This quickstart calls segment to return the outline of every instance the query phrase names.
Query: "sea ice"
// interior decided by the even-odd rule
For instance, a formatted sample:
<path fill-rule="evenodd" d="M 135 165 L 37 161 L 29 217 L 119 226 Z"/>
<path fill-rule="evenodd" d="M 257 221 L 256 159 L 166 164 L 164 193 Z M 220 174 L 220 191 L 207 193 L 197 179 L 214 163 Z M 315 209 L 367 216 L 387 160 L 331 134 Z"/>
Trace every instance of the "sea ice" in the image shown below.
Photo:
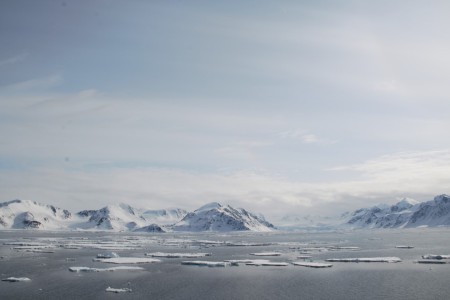
<path fill-rule="evenodd" d="M 109 252 L 105 253 L 97 254 L 97 258 L 103 258 L 101 259 L 108 258 L 116 258 L 120 256 L 117 253 L 113 252 Z"/>
<path fill-rule="evenodd" d="M 300 266 L 315 268 L 325 268 L 332 267 L 332 264 L 321 263 L 315 262 L 292 262 L 293 265 Z"/>
<path fill-rule="evenodd" d="M 182 261 L 181 264 L 186 265 L 207 266 L 210 267 L 224 267 L 228 264 L 227 262 L 207 261 Z"/>
<path fill-rule="evenodd" d="M 423 259 L 425 260 L 420 260 L 416 261 L 417 263 L 424 264 L 447 264 L 447 262 L 445 261 L 433 259 Z"/>
<path fill-rule="evenodd" d="M 165 258 L 195 258 L 209 256 L 212 254 L 208 253 L 170 253 L 157 252 L 153 253 L 146 253 L 145 255 L 147 256 Z"/>
<path fill-rule="evenodd" d="M 360 247 L 350 246 L 332 246 L 328 247 L 328 250 L 332 251 L 343 250 L 348 250 L 355 251 L 360 250 Z"/>
<path fill-rule="evenodd" d="M 120 267 L 104 268 L 100 268 L 80 267 L 69 267 L 69 271 L 74 272 L 103 272 L 110 271 L 129 270 L 143 270 L 145 269 L 141 267 L 127 266 L 118 266 Z"/>
<path fill-rule="evenodd" d="M 257 256 L 279 256 L 282 254 L 278 252 L 260 252 L 258 253 L 250 253 L 250 255 Z"/>
<path fill-rule="evenodd" d="M 226 242 L 226 246 L 236 247 L 245 246 L 243 247 L 262 246 L 269 246 L 273 244 L 269 243 L 260 243 L 242 242 Z"/>
<path fill-rule="evenodd" d="M 331 262 L 358 262 L 385 262 L 392 263 L 401 262 L 401 259 L 397 257 L 372 257 L 370 258 L 336 258 L 326 259 L 326 261 Z"/>
<path fill-rule="evenodd" d="M 148 258 L 128 257 L 112 257 L 114 258 L 96 259 L 94 260 L 106 263 L 121 264 L 130 264 L 147 263 L 151 263 L 160 262 L 162 261 L 158 259 Z"/>
<path fill-rule="evenodd" d="M 283 266 L 288 266 L 288 263 L 282 262 L 278 262 L 264 261 L 260 261 L 256 260 L 250 263 L 246 263 L 246 265 L 253 266 Z"/>
<path fill-rule="evenodd" d="M 113 288 L 109 287 L 105 290 L 106 292 L 121 293 L 128 292 L 132 292 L 132 289 L 128 288 Z"/>
<path fill-rule="evenodd" d="M 10 277 L 8 278 L 2 279 L 2 281 L 15 282 L 22 282 L 28 281 L 32 280 L 26 277 Z"/>
<path fill-rule="evenodd" d="M 268 260 L 261 260 L 263 259 L 255 260 L 250 259 L 246 260 L 245 259 L 243 260 L 226 260 L 224 261 L 230 263 L 231 266 L 239 266 L 239 264 L 246 264 L 259 265 L 263 263 L 270 263 L 270 261 Z"/>
<path fill-rule="evenodd" d="M 439 260 L 446 259 L 450 259 L 450 255 L 437 255 L 431 254 L 427 254 L 422 256 L 423 259 L 432 259 Z"/>

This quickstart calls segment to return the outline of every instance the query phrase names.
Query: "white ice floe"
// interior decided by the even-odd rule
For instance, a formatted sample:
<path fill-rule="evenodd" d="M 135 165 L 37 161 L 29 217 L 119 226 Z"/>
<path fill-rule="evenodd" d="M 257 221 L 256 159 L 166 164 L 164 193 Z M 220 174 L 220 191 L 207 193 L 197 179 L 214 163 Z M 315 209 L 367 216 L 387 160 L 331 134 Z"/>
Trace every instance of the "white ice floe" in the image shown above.
<path fill-rule="evenodd" d="M 242 242 L 226 242 L 226 246 L 237 247 L 243 246 L 244 247 L 262 246 L 269 246 L 273 244 L 271 243 L 260 243 Z"/>
<path fill-rule="evenodd" d="M 105 268 L 101 268 L 81 267 L 69 267 L 69 271 L 74 272 L 106 272 L 110 271 L 129 270 L 143 270 L 145 269 L 141 267 L 127 266 L 118 266 L 120 267 Z"/>
<path fill-rule="evenodd" d="M 120 256 L 117 253 L 113 252 L 108 252 L 106 253 L 97 254 L 97 258 L 105 259 L 106 258 L 116 258 Z"/>
<path fill-rule="evenodd" d="M 264 263 L 270 263 L 270 261 L 269 260 L 255 259 L 257 260 L 249 259 L 245 259 L 241 260 L 226 260 L 224 261 L 230 263 L 231 266 L 238 266 L 241 264 L 247 264 L 258 265 Z"/>
<path fill-rule="evenodd" d="M 170 253 L 157 252 L 153 253 L 146 253 L 145 255 L 147 256 L 165 258 L 195 258 L 209 256 L 212 254 L 208 253 Z"/>
<path fill-rule="evenodd" d="M 258 253 L 250 253 L 250 255 L 257 256 L 279 256 L 282 254 L 278 252 L 260 252 Z"/>
<path fill-rule="evenodd" d="M 321 263 L 315 262 L 292 262 L 293 265 L 300 266 L 308 267 L 313 268 L 325 268 L 332 267 L 332 264 Z"/>
<path fill-rule="evenodd" d="M 224 267 L 228 265 L 228 263 L 223 261 L 220 262 L 216 261 L 182 261 L 181 264 L 186 265 L 204 266 L 211 267 Z"/>
<path fill-rule="evenodd" d="M 430 259 L 423 259 L 425 260 L 420 260 L 416 261 L 417 263 L 424 264 L 447 264 L 447 262 L 442 260 Z"/>
<path fill-rule="evenodd" d="M 328 247 L 328 250 L 333 251 L 342 250 L 346 250 L 355 251 L 360 250 L 360 247 L 350 246 L 332 246 Z"/>
<path fill-rule="evenodd" d="M 450 259 L 450 255 L 437 255 L 431 254 L 427 254 L 422 256 L 423 259 L 432 259 L 439 260 L 446 259 Z"/>
<path fill-rule="evenodd" d="M 413 249 L 414 247 L 415 246 L 403 245 L 397 245 L 396 248 L 401 249 Z"/>
<path fill-rule="evenodd" d="M 106 263 L 121 264 L 129 264 L 148 263 L 152 263 L 161 262 L 161 260 L 152 258 L 147 258 L 129 257 L 112 257 L 114 258 L 96 259 L 94 260 Z"/>
<path fill-rule="evenodd" d="M 260 260 L 261 261 L 256 260 L 252 261 L 254 262 L 246 263 L 246 265 L 253 266 L 281 266 L 283 267 L 288 266 L 288 263 L 282 262 L 275 262 Z"/>
<path fill-rule="evenodd" d="M 326 261 L 331 262 L 357 262 L 355 263 L 364 262 L 385 262 L 392 263 L 401 262 L 401 259 L 397 257 L 371 257 L 369 258 L 334 258 L 326 259 Z"/>
<path fill-rule="evenodd" d="M 11 277 L 7 278 L 1 280 L 3 281 L 14 282 L 24 282 L 29 281 L 32 279 L 25 277 Z"/>
<path fill-rule="evenodd" d="M 132 289 L 128 288 L 113 288 L 109 287 L 104 291 L 108 292 L 119 293 L 128 293 L 132 292 Z"/>

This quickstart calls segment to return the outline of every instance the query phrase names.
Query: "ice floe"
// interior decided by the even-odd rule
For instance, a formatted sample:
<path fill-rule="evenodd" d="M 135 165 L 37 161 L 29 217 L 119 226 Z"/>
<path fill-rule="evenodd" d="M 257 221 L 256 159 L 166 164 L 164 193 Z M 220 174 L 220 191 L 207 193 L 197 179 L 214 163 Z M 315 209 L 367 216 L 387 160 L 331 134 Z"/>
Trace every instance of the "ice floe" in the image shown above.
<path fill-rule="evenodd" d="M 450 255 L 437 255 L 431 254 L 427 254 L 422 256 L 423 259 L 430 259 L 439 260 L 446 259 L 450 259 Z"/>
<path fill-rule="evenodd" d="M 421 260 L 415 261 L 416 263 L 425 264 L 447 264 L 447 262 L 442 260 L 430 259 L 425 259 Z"/>
<path fill-rule="evenodd" d="M 111 271 L 130 270 L 143 270 L 145 269 L 141 267 L 129 266 L 119 266 L 117 267 L 105 268 L 101 268 L 81 267 L 69 267 L 69 271 L 74 272 L 107 272 Z"/>
<path fill-rule="evenodd" d="M 269 260 L 257 259 L 256 260 L 250 259 L 245 259 L 241 260 L 226 260 L 224 261 L 230 263 L 231 266 L 238 266 L 241 264 L 250 264 L 255 265 L 263 263 L 270 263 L 270 261 Z"/>
<path fill-rule="evenodd" d="M 25 277 L 11 277 L 7 278 L 1 280 L 3 281 L 12 282 L 24 282 L 29 281 L 32 279 Z"/>
<path fill-rule="evenodd" d="M 271 243 L 260 243 L 242 242 L 226 242 L 225 246 L 238 247 L 242 246 L 245 247 L 262 246 L 269 246 L 273 244 Z"/>
<path fill-rule="evenodd" d="M 306 267 L 315 268 L 326 268 L 334 266 L 331 264 L 315 262 L 292 262 L 293 265 Z"/>
<path fill-rule="evenodd" d="M 257 253 L 250 253 L 250 255 L 257 256 L 279 256 L 282 254 L 279 252 L 259 252 Z"/>
<path fill-rule="evenodd" d="M 369 257 L 367 258 L 334 258 L 326 259 L 326 261 L 331 262 L 357 262 L 355 263 L 364 262 L 383 262 L 392 263 L 401 262 L 401 259 L 397 257 Z"/>
<path fill-rule="evenodd" d="M 161 262 L 161 260 L 152 258 L 148 258 L 128 257 L 112 257 L 114 258 L 97 259 L 93 259 L 96 261 L 105 262 L 104 263 L 121 264 L 131 264 L 148 263 L 152 263 Z"/>
<path fill-rule="evenodd" d="M 105 259 L 106 258 L 116 258 L 120 256 L 117 253 L 113 252 L 106 252 L 108 253 L 103 253 L 97 254 L 97 258 Z"/>
<path fill-rule="evenodd" d="M 228 263 L 223 261 L 219 262 L 220 261 L 182 261 L 181 264 L 186 265 L 204 266 L 211 267 L 224 267 L 228 265 Z"/>
<path fill-rule="evenodd" d="M 113 288 L 109 287 L 104 291 L 108 292 L 117 293 L 128 293 L 132 292 L 132 289 L 128 288 Z"/>
<path fill-rule="evenodd" d="M 146 253 L 145 255 L 147 256 L 163 258 L 195 258 L 209 256 L 212 254 L 208 253 L 168 253 L 160 252 L 156 252 L 154 253 Z"/>
<path fill-rule="evenodd" d="M 360 250 L 360 247 L 350 246 L 331 246 L 326 248 L 331 251 L 347 250 L 354 251 Z"/>
<path fill-rule="evenodd" d="M 246 265 L 253 266 L 281 266 L 283 267 L 288 266 L 288 263 L 282 262 L 274 262 L 261 260 L 261 261 L 256 260 L 252 261 L 254 262 L 246 263 Z"/>

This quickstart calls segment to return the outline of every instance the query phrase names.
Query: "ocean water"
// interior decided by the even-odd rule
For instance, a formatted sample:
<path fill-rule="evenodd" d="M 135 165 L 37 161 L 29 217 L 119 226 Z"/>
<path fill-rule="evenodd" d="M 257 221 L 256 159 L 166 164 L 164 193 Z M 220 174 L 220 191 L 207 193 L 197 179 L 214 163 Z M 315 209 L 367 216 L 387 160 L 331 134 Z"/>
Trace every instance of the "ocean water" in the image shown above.
<path fill-rule="evenodd" d="M 83 233 L 71 232 L 0 231 L 0 277 L 29 277 L 31 282 L 0 282 L 0 299 L 450 299 L 450 264 L 432 265 L 414 263 L 425 254 L 450 254 L 450 229 L 427 229 L 388 230 L 366 230 L 347 232 L 321 233 L 235 233 L 227 234 L 215 233 L 183 234 L 117 234 L 94 232 Z M 314 261 L 321 262 L 328 258 L 397 256 L 403 260 L 399 263 L 334 263 L 332 268 L 315 269 L 296 266 L 278 267 L 251 266 L 203 267 L 182 265 L 180 261 L 189 260 L 265 259 L 282 262 L 300 261 L 295 257 L 302 255 L 302 251 L 309 251 Z M 72 266 L 82 266 L 102 268 L 118 266 L 92 260 L 97 254 L 109 251 L 95 248 L 101 246 L 116 245 L 130 249 L 113 250 L 121 256 L 144 257 L 145 252 L 210 252 L 211 256 L 193 259 L 179 258 L 162 258 L 160 263 L 140 264 L 144 271 L 128 271 L 76 273 L 67 270 Z M 28 252 L 23 249 L 13 249 L 18 243 L 37 243 L 50 246 L 53 253 L 42 253 Z M 283 255 L 275 257 L 254 257 L 249 253 L 278 250 Z M 116 294 L 104 292 L 107 287 L 120 288 L 131 288 L 133 292 Z M 224 241 L 235 243 L 268 243 L 260 246 L 227 246 Z M 359 246 L 359 250 L 331 250 L 330 246 Z M 82 245 L 81 249 L 65 249 L 70 244 Z M 397 249 L 396 245 L 411 245 L 414 249 Z"/>

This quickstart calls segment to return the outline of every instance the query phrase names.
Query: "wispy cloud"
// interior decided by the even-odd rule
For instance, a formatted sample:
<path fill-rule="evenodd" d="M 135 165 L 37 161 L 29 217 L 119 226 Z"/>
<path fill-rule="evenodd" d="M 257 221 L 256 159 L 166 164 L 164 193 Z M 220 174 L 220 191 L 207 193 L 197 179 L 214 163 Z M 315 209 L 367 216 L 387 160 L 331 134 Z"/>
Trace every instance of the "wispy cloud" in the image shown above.
<path fill-rule="evenodd" d="M 320 138 L 315 134 L 312 133 L 307 130 L 299 129 L 295 129 L 293 130 L 289 130 L 280 132 L 279 134 L 280 138 L 285 139 L 289 139 L 298 140 L 305 144 L 333 144 L 336 142 L 334 141 L 329 140 L 321 138 Z"/>
<path fill-rule="evenodd" d="M 92 207 L 114 202 L 125 201 L 137 206 L 159 208 L 167 206 L 179 206 L 193 209 L 205 202 L 217 201 L 250 208 L 270 216 L 296 211 L 304 213 L 309 211 L 330 214 L 382 202 L 393 202 L 398 197 L 408 196 L 420 200 L 427 200 L 437 194 L 450 192 L 444 189 L 450 185 L 450 150 L 398 153 L 384 156 L 355 165 L 340 168 L 333 171 L 351 170 L 358 173 L 358 180 L 340 180 L 324 182 L 297 181 L 265 172 L 241 171 L 230 173 L 191 172 L 186 170 L 162 168 L 112 168 L 87 171 L 83 169 L 41 168 L 24 172 L 0 173 L 0 188 L 3 197 L 21 197 L 53 202 L 61 206 L 81 208 L 81 204 Z M 78 199 L 77 204 L 70 202 L 74 197 Z M 27 189 L 23 189 L 23 182 L 28 182 Z"/>
<path fill-rule="evenodd" d="M 22 53 L 17 55 L 6 59 L 0 60 L 0 67 L 7 65 L 14 64 L 25 60 L 29 55 L 28 53 Z"/>
<path fill-rule="evenodd" d="M 44 89 L 56 86 L 62 83 L 63 79 L 62 75 L 60 74 L 54 74 L 49 76 L 38 78 L 33 79 L 20 82 L 9 85 L 8 88 L 10 88 L 14 90 L 18 90 L 20 91 L 34 89 Z"/>

